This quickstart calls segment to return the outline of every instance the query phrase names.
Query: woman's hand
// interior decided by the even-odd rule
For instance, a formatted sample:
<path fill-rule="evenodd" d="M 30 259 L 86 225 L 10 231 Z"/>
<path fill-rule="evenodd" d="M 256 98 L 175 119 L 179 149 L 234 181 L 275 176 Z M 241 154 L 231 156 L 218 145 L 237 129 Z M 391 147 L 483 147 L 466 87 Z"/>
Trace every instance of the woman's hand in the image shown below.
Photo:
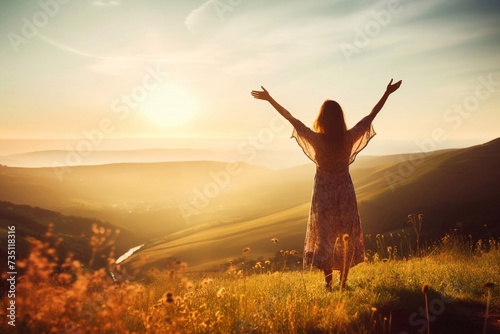
<path fill-rule="evenodd" d="M 251 93 L 254 98 L 267 101 L 286 119 L 293 125 L 295 125 L 296 124 L 298 120 L 293 117 L 290 113 L 271 97 L 268 91 L 262 86 L 261 85 L 262 91 L 252 91 Z"/>
<path fill-rule="evenodd" d="M 393 84 L 392 85 L 393 80 L 392 78 L 388 85 L 386 89 L 386 93 L 390 94 L 396 91 L 400 86 L 402 82 L 402 80 L 399 81 Z"/>
<path fill-rule="evenodd" d="M 271 99 L 271 97 L 268 91 L 262 86 L 261 85 L 262 91 L 252 91 L 251 93 L 254 98 L 263 100 L 270 101 Z"/>
<path fill-rule="evenodd" d="M 393 84 L 392 85 L 393 79 L 391 79 L 391 80 L 387 86 L 386 90 L 382 97 L 379 101 L 374 107 L 369 115 L 372 121 L 375 117 L 380 111 L 389 97 L 389 95 L 396 91 L 400 86 L 402 82 L 401 80 Z"/>

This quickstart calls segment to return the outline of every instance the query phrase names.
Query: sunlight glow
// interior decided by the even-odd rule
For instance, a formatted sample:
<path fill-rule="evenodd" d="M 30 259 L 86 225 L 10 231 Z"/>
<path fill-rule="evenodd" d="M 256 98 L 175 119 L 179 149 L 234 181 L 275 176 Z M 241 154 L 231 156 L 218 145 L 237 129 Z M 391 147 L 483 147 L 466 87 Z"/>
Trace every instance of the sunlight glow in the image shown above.
<path fill-rule="evenodd" d="M 163 127 L 179 127 L 187 123 L 197 114 L 198 104 L 190 92 L 179 86 L 171 83 L 165 83 L 160 86 L 149 93 L 145 100 L 141 103 L 140 108 L 141 112 L 155 125 Z"/>

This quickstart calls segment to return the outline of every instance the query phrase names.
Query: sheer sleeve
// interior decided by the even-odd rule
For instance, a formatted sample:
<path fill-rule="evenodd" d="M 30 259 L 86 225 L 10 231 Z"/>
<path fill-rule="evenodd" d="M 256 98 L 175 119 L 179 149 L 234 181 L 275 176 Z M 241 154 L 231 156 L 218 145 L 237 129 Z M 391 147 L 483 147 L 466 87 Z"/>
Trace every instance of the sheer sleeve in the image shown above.
<path fill-rule="evenodd" d="M 292 137 L 296 139 L 297 142 L 309 159 L 310 159 L 316 164 L 318 164 L 316 157 L 317 137 L 317 133 L 312 130 L 306 126 L 299 120 L 295 120 L 292 124 L 294 128 L 292 135 Z"/>
<path fill-rule="evenodd" d="M 351 137 L 352 143 L 351 151 L 349 159 L 349 163 L 352 163 L 355 159 L 358 153 L 364 149 L 370 140 L 376 133 L 372 124 L 372 120 L 368 115 L 361 120 L 352 128 L 348 132 Z"/>

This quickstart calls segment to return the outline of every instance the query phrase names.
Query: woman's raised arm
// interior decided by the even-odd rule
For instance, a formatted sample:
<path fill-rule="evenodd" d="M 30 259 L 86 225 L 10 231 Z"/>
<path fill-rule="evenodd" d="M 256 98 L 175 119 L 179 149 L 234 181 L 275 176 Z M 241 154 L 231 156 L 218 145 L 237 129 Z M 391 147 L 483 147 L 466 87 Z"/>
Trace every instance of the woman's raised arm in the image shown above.
<path fill-rule="evenodd" d="M 254 98 L 267 101 L 286 119 L 293 125 L 295 125 L 297 121 L 297 119 L 292 116 L 290 112 L 289 112 L 271 97 L 268 91 L 262 86 L 261 85 L 262 91 L 252 91 L 251 93 Z"/>
<path fill-rule="evenodd" d="M 392 85 L 393 79 L 391 79 L 391 80 L 387 86 L 386 90 L 384 94 L 377 104 L 374 107 L 369 115 L 372 121 L 375 117 L 380 111 L 384 105 L 389 95 L 396 91 L 400 86 L 402 82 L 402 80 L 399 81 L 393 84 Z"/>

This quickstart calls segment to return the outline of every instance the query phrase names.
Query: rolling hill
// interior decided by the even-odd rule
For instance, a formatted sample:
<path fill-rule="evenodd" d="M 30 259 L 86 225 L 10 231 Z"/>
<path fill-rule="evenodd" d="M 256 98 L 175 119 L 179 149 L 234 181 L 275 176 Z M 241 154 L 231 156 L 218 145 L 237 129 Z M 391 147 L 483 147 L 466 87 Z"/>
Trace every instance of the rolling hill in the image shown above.
<path fill-rule="evenodd" d="M 485 144 L 468 148 L 439 152 L 425 156 L 409 167 L 409 160 L 395 165 L 377 169 L 357 179 L 361 216 L 367 219 L 377 218 L 371 222 L 367 222 L 365 229 L 371 233 L 378 231 L 389 232 L 399 229 L 396 219 L 404 221 L 407 213 L 424 213 L 426 223 L 423 232 L 428 235 L 439 235 L 448 230 L 458 228 L 464 233 L 476 235 L 484 234 L 484 224 L 489 225 L 498 235 L 500 224 L 498 213 L 500 213 L 500 138 Z M 402 171 L 405 167 L 409 171 Z"/>
<path fill-rule="evenodd" d="M 46 168 L 34 168 L 0 167 L 0 200 L 46 208 L 70 215 L 93 217 L 113 223 L 120 227 L 132 230 L 138 235 L 147 239 L 156 236 L 177 231 L 189 225 L 212 220 L 230 220 L 260 214 L 262 208 L 244 206 L 249 209 L 237 216 L 226 211 L 226 206 L 220 204 L 220 200 L 229 192 L 242 193 L 242 189 L 251 189 L 256 178 L 269 178 L 273 171 L 263 168 L 248 165 L 198 161 L 194 162 L 147 163 L 135 164 L 121 164 L 69 167 L 63 170 L 63 179 L 58 177 L 61 173 L 60 169 Z"/>
<path fill-rule="evenodd" d="M 0 200 L 42 207 L 65 214 L 92 217 L 109 222 L 133 232 L 135 237 L 130 247 L 146 242 L 146 246 L 124 263 L 133 267 L 140 256 L 148 254 L 150 263 L 158 262 L 167 257 L 174 257 L 187 262 L 194 268 L 206 268 L 240 256 L 243 247 L 251 247 L 253 256 L 271 256 L 281 249 L 301 250 L 309 207 L 314 171 L 312 164 L 279 170 L 275 170 L 239 163 L 194 161 L 186 162 L 116 164 L 91 166 L 77 166 L 62 170 L 64 178 L 57 177 L 61 170 L 49 168 L 30 168 L 0 167 Z M 397 232 L 410 227 L 406 223 L 408 213 L 423 213 L 425 217 L 422 233 L 427 240 L 439 237 L 453 228 L 481 237 L 487 234 L 500 235 L 499 217 L 500 212 L 500 138 L 485 144 L 467 148 L 408 155 L 395 155 L 379 157 L 360 157 L 351 167 L 351 173 L 357 192 L 361 219 L 366 234 Z M 280 240 L 279 247 L 269 241 L 274 236 Z"/>
<path fill-rule="evenodd" d="M 408 213 L 423 213 L 425 218 L 422 233 L 423 237 L 429 239 L 438 238 L 453 229 L 458 229 L 461 233 L 472 234 L 477 237 L 500 236 L 500 230 L 500 139 L 470 148 L 435 152 L 424 155 L 418 160 L 411 160 L 411 156 L 401 156 L 383 157 L 379 164 L 369 161 L 369 167 L 353 168 L 352 175 L 357 189 L 360 213 L 365 233 L 381 233 L 398 232 L 405 228 L 412 230 L 406 223 Z M 233 258 L 241 258 L 243 248 L 248 247 L 255 250 L 255 256 L 271 257 L 280 249 L 301 249 L 304 236 L 309 204 L 305 203 L 256 219 L 226 224 L 199 226 L 195 229 L 189 229 L 149 243 L 127 261 L 132 268 L 136 267 L 138 258 L 145 256 L 153 263 L 159 263 L 166 257 L 176 257 L 188 262 L 196 270 L 206 270 Z M 295 184 L 300 175 L 310 175 L 311 166 L 304 166 L 281 172 L 281 177 L 289 177 L 289 184 Z M 279 246 L 270 242 L 271 238 L 279 238 Z M 306 192 L 307 187 L 303 183 L 300 187 L 302 192 Z M 293 188 L 287 188 L 287 192 L 294 192 Z M 408 172 L 403 172 L 403 168 L 408 168 Z M 406 166 L 411 163 L 413 168 Z"/>
<path fill-rule="evenodd" d="M 73 253 L 75 258 L 85 265 L 89 264 L 92 252 L 88 241 L 92 235 L 93 226 L 110 231 L 109 239 L 113 239 L 115 251 L 121 253 L 125 252 L 130 243 L 134 241 L 134 235 L 126 230 L 120 229 L 119 235 L 114 232 L 118 229 L 111 224 L 90 218 L 63 215 L 57 212 L 26 205 L 18 205 L 0 200 L 0 256 L 6 259 L 7 249 L 7 231 L 9 226 L 15 226 L 16 258 L 20 259 L 26 257 L 29 253 L 30 247 L 29 238 L 35 238 L 58 250 L 59 258 L 56 262 L 60 264 L 69 251 Z M 105 259 L 97 258 L 94 264 L 98 267 L 105 264 Z M 111 248 L 106 247 L 105 251 L 109 254 Z M 48 226 L 53 225 L 52 232 Z"/>

